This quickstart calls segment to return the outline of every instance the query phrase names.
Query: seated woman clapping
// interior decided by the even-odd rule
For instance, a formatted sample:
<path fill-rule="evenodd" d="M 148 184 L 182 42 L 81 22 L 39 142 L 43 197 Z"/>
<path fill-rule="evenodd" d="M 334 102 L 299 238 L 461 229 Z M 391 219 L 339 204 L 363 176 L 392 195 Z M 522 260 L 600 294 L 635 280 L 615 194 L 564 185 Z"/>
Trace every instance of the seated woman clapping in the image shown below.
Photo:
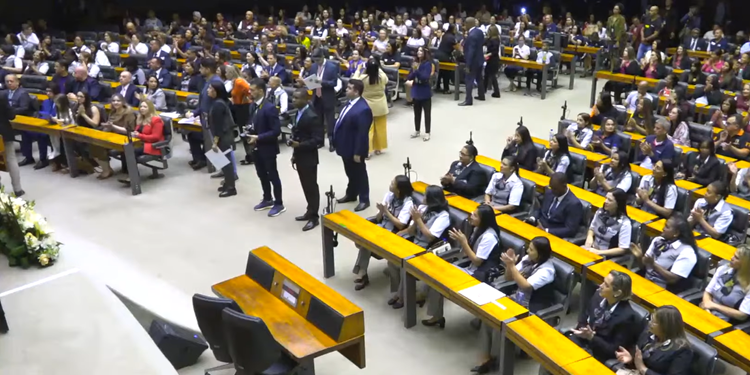
<path fill-rule="evenodd" d="M 518 165 L 514 156 L 506 156 L 501 163 L 501 171 L 494 173 L 485 191 L 484 203 L 501 212 L 510 213 L 514 211 L 520 206 L 523 193 L 523 184 L 518 175 Z"/>
<path fill-rule="evenodd" d="M 414 202 L 412 196 L 414 190 L 408 177 L 403 175 L 398 175 L 392 180 L 389 188 L 389 192 L 385 195 L 383 202 L 376 204 L 378 211 L 374 221 L 379 226 L 395 233 L 407 228 L 411 220 L 411 210 L 414 206 Z M 365 288 L 369 283 L 369 278 L 367 272 L 371 256 L 371 252 L 360 246 L 358 256 L 352 272 L 359 277 L 355 281 L 355 290 L 360 290 Z"/>
<path fill-rule="evenodd" d="M 624 255 L 629 251 L 632 229 L 631 222 L 626 213 L 628 195 L 620 189 L 616 188 L 606 194 L 603 207 L 597 211 L 591 223 L 588 233 L 586 241 L 583 247 L 588 250 L 599 255 L 609 258 Z"/>
<path fill-rule="evenodd" d="M 710 312 L 717 317 L 735 324 L 747 321 L 750 311 L 750 247 L 744 244 L 739 246 L 729 263 L 719 267 L 704 292 L 700 307 Z"/>
<path fill-rule="evenodd" d="M 674 179 L 674 169 L 671 159 L 664 159 L 658 161 L 654 166 L 652 174 L 644 176 L 641 180 L 639 187 L 636 192 L 636 203 L 640 209 L 653 214 L 656 214 L 663 218 L 667 218 L 671 216 L 677 201 L 678 191 Z"/>
<path fill-rule="evenodd" d="M 734 216 L 731 207 L 727 204 L 725 200 L 728 194 L 727 185 L 720 181 L 715 181 L 708 185 L 705 196 L 702 198 L 697 199 L 688 219 L 690 226 L 700 233 L 718 239 L 725 235 L 733 220 Z"/>
<path fill-rule="evenodd" d="M 591 180 L 589 185 L 590 189 L 598 194 L 603 196 L 612 189 L 617 188 L 627 192 L 630 190 L 632 183 L 632 177 L 630 171 L 630 165 L 628 162 L 628 155 L 622 150 L 612 154 L 610 163 L 601 165 L 599 168 L 594 169 L 594 176 Z"/>
<path fill-rule="evenodd" d="M 547 150 L 542 158 L 537 159 L 537 173 L 543 174 L 550 177 L 554 172 L 567 173 L 570 162 L 570 157 L 568 143 L 568 138 L 563 133 L 558 133 L 549 140 L 549 149 Z"/>
<path fill-rule="evenodd" d="M 689 374 L 692 365 L 693 351 L 686 337 L 683 320 L 680 311 L 672 305 L 658 307 L 652 315 L 649 326 L 640 336 L 633 353 L 621 345 L 615 353 L 617 361 L 625 365 L 625 370 L 629 369 L 636 372 L 624 372 L 628 374 Z"/>
<path fill-rule="evenodd" d="M 448 211 L 449 206 L 442 189 L 437 186 L 431 185 L 426 188 L 424 203 L 417 208 L 413 206 L 410 213 L 412 220 L 411 225 L 405 229 L 401 230 L 398 234 L 404 237 L 411 238 L 415 244 L 426 249 L 438 241 L 443 233 L 450 226 L 450 219 Z M 394 296 L 387 302 L 395 309 L 403 308 L 403 285 L 399 267 L 389 263 L 388 273 L 391 279 L 391 290 L 396 289 Z"/>
<path fill-rule="evenodd" d="M 673 292 L 678 293 L 686 288 L 685 282 L 690 275 L 697 261 L 697 246 L 693 235 L 685 218 L 680 213 L 676 213 L 666 221 L 662 235 L 654 238 L 645 254 L 639 245 L 631 243 L 631 251 L 638 262 L 644 266 L 645 278 L 652 282 Z"/>
<path fill-rule="evenodd" d="M 457 229 L 451 229 L 449 233 L 450 238 L 458 243 L 463 253 L 470 262 L 463 270 L 481 281 L 487 281 L 487 274 L 489 270 L 499 265 L 499 251 L 500 247 L 499 230 L 493 209 L 487 205 L 481 205 L 467 218 L 473 229 L 470 237 Z M 427 286 L 426 290 L 427 300 L 427 313 L 432 318 L 421 321 L 424 326 L 439 326 L 444 329 L 445 321 L 443 314 L 443 306 L 444 300 L 442 295 Z"/>

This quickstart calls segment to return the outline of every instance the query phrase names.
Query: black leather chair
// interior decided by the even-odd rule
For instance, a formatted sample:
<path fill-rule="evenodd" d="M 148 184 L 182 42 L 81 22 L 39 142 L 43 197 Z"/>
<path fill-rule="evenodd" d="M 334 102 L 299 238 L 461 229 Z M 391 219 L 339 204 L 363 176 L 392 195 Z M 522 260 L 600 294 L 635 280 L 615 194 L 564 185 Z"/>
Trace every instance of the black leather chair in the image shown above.
<path fill-rule="evenodd" d="M 620 150 L 621 150 L 626 153 L 629 157 L 631 156 L 632 146 L 632 137 L 628 134 L 625 133 L 621 131 L 616 132 L 621 141 L 620 146 Z"/>
<path fill-rule="evenodd" d="M 523 192 L 522 196 L 521 203 L 516 212 L 512 213 L 511 216 L 523 220 L 529 216 L 535 210 L 536 206 L 536 184 L 528 179 L 520 178 L 523 185 Z"/>
<path fill-rule="evenodd" d="M 555 269 L 554 288 L 554 304 L 546 309 L 539 310 L 535 313 L 538 317 L 554 327 L 558 327 L 562 320 L 562 316 L 566 314 L 569 309 L 571 296 L 573 295 L 573 290 L 576 284 L 576 276 L 575 269 L 570 265 L 555 257 L 550 258 Z"/>
<path fill-rule="evenodd" d="M 750 216 L 750 211 L 742 207 L 731 205 L 734 217 L 731 224 L 724 237 L 724 242 L 731 246 L 737 246 L 746 242 L 748 227 L 750 223 L 749 214 Z"/>
<path fill-rule="evenodd" d="M 678 212 L 684 215 L 684 217 L 688 217 L 689 213 L 692 208 L 690 204 L 690 195 L 688 191 L 678 186 L 677 189 L 677 197 L 675 205 L 673 212 Z"/>
<path fill-rule="evenodd" d="M 108 81 L 117 81 L 118 79 L 118 74 L 112 66 L 100 66 L 100 75 L 101 79 Z"/>
<path fill-rule="evenodd" d="M 223 309 L 222 314 L 224 332 L 227 339 L 229 352 L 238 375 L 274 375 L 293 374 L 300 368 L 300 364 L 287 354 L 275 339 L 262 319 L 244 314 L 230 309 Z"/>
<path fill-rule="evenodd" d="M 691 147 L 698 148 L 700 143 L 705 140 L 711 140 L 713 136 L 713 131 L 711 127 L 701 124 L 694 122 L 688 122 Z"/>
<path fill-rule="evenodd" d="M 693 350 L 693 358 L 689 375 L 714 375 L 716 365 L 718 358 L 718 351 L 714 347 L 690 334 L 687 335 L 688 340 Z"/>
<path fill-rule="evenodd" d="M 388 82 L 386 85 L 386 94 L 390 100 L 395 100 L 399 98 L 399 91 L 400 75 L 398 69 L 385 67 L 381 69 L 386 73 L 388 78 Z"/>
<path fill-rule="evenodd" d="M 225 308 L 241 312 L 241 310 L 234 300 L 229 299 L 212 297 L 199 294 L 194 294 L 193 299 L 192 297 L 195 316 L 202 335 L 209 345 L 217 361 L 222 362 L 227 364 L 204 370 L 206 375 L 210 375 L 211 372 L 234 368 L 233 361 L 228 349 L 228 342 L 224 332 L 222 312 Z"/>
<path fill-rule="evenodd" d="M 178 100 L 176 94 L 176 92 L 171 90 L 161 90 L 164 92 L 166 105 L 169 112 L 174 111 L 177 109 Z"/>
<path fill-rule="evenodd" d="M 570 238 L 565 238 L 565 240 L 576 245 L 580 246 L 584 244 L 588 234 L 588 230 L 590 225 L 592 212 L 592 207 L 590 203 L 584 200 L 579 199 L 582 204 L 583 208 L 583 215 L 582 215 L 579 229 L 577 233 L 574 237 Z"/>
<path fill-rule="evenodd" d="M 19 82 L 21 87 L 25 88 L 28 92 L 42 94 L 46 93 L 46 91 L 48 84 L 47 77 L 39 75 L 22 75 Z M 36 97 L 34 100 L 36 101 Z"/>
<path fill-rule="evenodd" d="M 569 170 L 567 174 L 569 178 L 569 183 L 576 187 L 583 188 L 585 179 L 586 167 L 586 163 L 587 159 L 585 155 L 580 154 L 572 152 L 570 152 L 570 161 Z"/>
<path fill-rule="evenodd" d="M 113 67 L 117 67 L 121 65 L 121 57 L 119 53 L 116 53 L 105 51 L 104 52 Z"/>
<path fill-rule="evenodd" d="M 247 39 L 234 39 L 234 45 L 231 49 L 236 50 L 243 49 L 247 49 L 245 50 L 251 49 L 252 45 L 251 41 Z M 240 56 L 243 57 L 244 59 L 244 56 Z"/>
<path fill-rule="evenodd" d="M 708 283 L 708 273 L 709 273 L 711 254 L 700 248 L 697 253 L 697 261 L 690 275 L 687 280 L 689 286 L 687 289 L 677 294 L 677 297 L 684 298 L 697 293 L 702 293 Z"/>

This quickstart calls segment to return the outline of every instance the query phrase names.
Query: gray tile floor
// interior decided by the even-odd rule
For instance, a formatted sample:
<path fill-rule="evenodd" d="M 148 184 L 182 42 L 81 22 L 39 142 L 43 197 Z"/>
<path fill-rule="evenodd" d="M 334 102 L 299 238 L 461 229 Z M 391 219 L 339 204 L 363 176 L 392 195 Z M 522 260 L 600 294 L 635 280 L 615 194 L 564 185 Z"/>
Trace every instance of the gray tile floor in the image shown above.
<path fill-rule="evenodd" d="M 174 298 L 180 298 L 183 306 L 194 292 L 209 294 L 211 285 L 242 273 L 248 250 L 264 245 L 269 246 L 317 278 L 322 279 L 320 231 L 301 232 L 302 225 L 292 219 L 304 212 L 305 203 L 296 173 L 288 163 L 292 152 L 284 147 L 278 159 L 287 212 L 274 219 L 251 209 L 261 199 L 261 190 L 253 167 L 239 167 L 238 196 L 219 200 L 216 190 L 219 181 L 210 179 L 205 172 L 195 172 L 187 167 L 188 147 L 178 137 L 174 142 L 174 154 L 164 179 L 143 182 L 143 195 L 134 197 L 114 179 L 102 182 L 91 176 L 73 179 L 47 170 L 34 171 L 29 167 L 22 168 L 23 183 L 28 199 L 36 200 L 38 209 L 60 233 L 83 238 L 100 252 L 109 254 L 106 266 L 116 274 L 118 261 L 134 265 L 141 272 L 174 287 Z M 572 118 L 577 112 L 589 112 L 590 79 L 580 79 L 572 92 L 563 87 L 551 92 L 545 100 L 524 96 L 522 92 L 503 92 L 500 99 L 490 98 L 471 107 L 457 107 L 451 97 L 439 95 L 433 99 L 432 141 L 408 138 L 413 129 L 413 111 L 398 101 L 388 117 L 388 150 L 367 162 L 373 202 L 381 200 L 393 176 L 403 172 L 402 164 L 409 157 L 419 180 L 435 183 L 453 161 L 471 132 L 481 155 L 499 158 L 507 136 L 512 134 L 521 116 L 533 135 L 546 137 L 550 129 L 556 129 L 565 100 L 572 111 L 565 117 Z M 357 252 L 349 241 L 342 240 L 336 252 L 336 276 L 324 282 L 365 310 L 368 366 L 360 372 L 341 355 L 328 355 L 316 360 L 318 374 L 468 374 L 470 368 L 477 364 L 478 344 L 476 333 L 469 328 L 470 315 L 454 305 L 446 304 L 447 327 L 443 330 L 419 326 L 404 330 L 400 313 L 387 306 L 387 280 L 380 270 L 386 266 L 384 261 L 371 263 L 371 285 L 363 291 L 354 292 L 351 268 Z M 340 158 L 321 149 L 319 180 L 322 191 L 332 185 L 340 197 L 344 192 L 346 180 Z M 0 268 L 0 292 L 37 278 L 31 274 L 55 273 L 79 263 L 67 257 L 64 248 L 60 264 L 48 270 L 24 272 Z M 181 374 L 199 374 L 216 362 L 207 352 L 196 366 L 181 370 Z M 518 362 L 517 375 L 534 374 L 539 366 L 527 360 Z M 354 204 L 344 204 L 336 209 L 354 209 Z M 374 206 L 362 215 L 374 214 Z M 3 182 L 8 182 L 8 175 L 2 173 Z M 153 293 L 147 287 L 142 293 Z"/>

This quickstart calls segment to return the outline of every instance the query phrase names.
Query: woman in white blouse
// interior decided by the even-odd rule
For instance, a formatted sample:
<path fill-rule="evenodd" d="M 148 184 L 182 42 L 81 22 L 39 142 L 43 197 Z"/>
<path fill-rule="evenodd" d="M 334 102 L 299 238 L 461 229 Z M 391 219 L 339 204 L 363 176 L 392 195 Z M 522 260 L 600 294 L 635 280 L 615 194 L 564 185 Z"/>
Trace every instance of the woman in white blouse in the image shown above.
<path fill-rule="evenodd" d="M 414 205 L 413 194 L 413 188 L 408 177 L 403 175 L 398 175 L 391 182 L 388 193 L 386 194 L 382 204 L 377 202 L 376 206 L 378 211 L 374 221 L 377 225 L 394 233 L 398 232 L 408 227 L 411 221 L 411 211 Z M 369 283 L 369 278 L 367 272 L 370 260 L 371 254 L 368 250 L 360 247 L 358 256 L 352 273 L 358 276 L 355 280 L 355 290 L 360 290 L 365 288 Z"/>
<path fill-rule="evenodd" d="M 407 41 L 406 45 L 411 49 L 413 49 L 416 53 L 416 50 L 420 47 L 424 46 L 425 42 L 425 40 L 422 36 L 420 29 L 416 28 L 412 30 L 412 34 Z"/>
<path fill-rule="evenodd" d="M 81 52 L 80 59 L 77 65 L 86 67 L 88 72 L 88 76 L 97 79 L 99 78 L 100 70 L 98 65 L 94 62 L 90 53 L 86 52 Z"/>
<path fill-rule="evenodd" d="M 100 48 L 102 50 L 113 53 L 120 53 L 120 45 L 115 37 L 115 34 L 111 32 L 106 32 L 104 36 L 104 42 L 101 43 Z"/>
<path fill-rule="evenodd" d="M 423 37 L 428 38 L 430 38 L 432 31 L 432 30 L 427 21 L 426 17 L 422 17 L 420 20 L 418 27 L 419 27 Z"/>
<path fill-rule="evenodd" d="M 131 36 L 131 40 L 126 51 L 127 54 L 139 54 L 144 55 L 148 54 L 148 46 L 140 41 L 140 39 L 138 35 L 135 34 Z"/>
<path fill-rule="evenodd" d="M 543 157 L 537 160 L 538 169 L 538 173 L 548 176 L 550 176 L 554 173 L 566 173 L 570 164 L 570 157 L 567 137 L 562 133 L 557 133 L 549 141 L 549 148 L 545 153 Z"/>
<path fill-rule="evenodd" d="M 111 66 L 111 64 L 108 57 L 107 56 L 104 51 L 103 51 L 97 47 L 96 43 L 91 43 L 89 47 L 90 47 L 91 53 L 94 57 L 94 61 L 96 65 L 101 66 Z"/>
<path fill-rule="evenodd" d="M 342 37 L 348 36 L 349 32 L 344 26 L 343 21 L 339 19 L 336 24 L 336 35 L 340 38 L 344 38 Z"/>
<path fill-rule="evenodd" d="M 590 225 L 585 243 L 582 247 L 587 250 L 599 255 L 609 258 L 614 257 L 618 257 L 628 253 L 631 241 L 632 229 L 632 224 L 626 212 L 628 195 L 623 190 L 615 188 L 606 194 L 604 203 L 602 208 L 597 211 Z"/>
<path fill-rule="evenodd" d="M 248 70 L 253 71 L 256 75 L 252 78 L 260 77 L 263 70 L 263 65 L 259 61 L 257 54 L 254 52 L 248 52 L 246 55 L 246 63 L 242 67 L 243 72 Z"/>
<path fill-rule="evenodd" d="M 386 51 L 389 42 L 386 31 L 385 29 L 381 29 L 378 35 L 378 39 L 373 42 L 373 51 L 377 51 L 381 53 L 387 52 Z"/>
<path fill-rule="evenodd" d="M 663 218 L 667 218 L 671 216 L 677 202 L 678 190 L 674 180 L 674 168 L 671 159 L 664 159 L 659 161 L 654 165 L 652 174 L 644 176 L 641 180 L 639 187 L 636 192 L 636 202 L 640 207 L 640 209 L 653 214 L 656 214 Z"/>
<path fill-rule="evenodd" d="M 512 57 L 516 59 L 528 60 L 530 53 L 530 49 L 525 43 L 525 38 L 522 36 L 518 38 L 518 43 L 513 49 Z M 517 91 L 514 81 L 519 72 L 520 72 L 524 69 L 522 67 L 513 65 L 509 65 L 503 70 L 510 83 L 509 88 L 510 91 Z"/>

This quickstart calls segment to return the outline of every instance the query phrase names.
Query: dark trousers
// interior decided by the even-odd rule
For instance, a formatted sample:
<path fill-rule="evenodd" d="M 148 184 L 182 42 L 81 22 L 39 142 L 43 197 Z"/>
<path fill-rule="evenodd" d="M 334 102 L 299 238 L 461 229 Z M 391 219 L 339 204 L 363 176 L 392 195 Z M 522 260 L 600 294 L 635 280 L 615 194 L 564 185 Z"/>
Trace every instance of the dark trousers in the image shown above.
<path fill-rule="evenodd" d="M 511 81 L 515 79 L 519 72 L 520 72 L 524 69 L 518 66 L 505 66 L 507 67 L 503 70 L 507 78 Z"/>
<path fill-rule="evenodd" d="M 478 87 L 478 91 L 477 96 L 481 99 L 485 99 L 485 94 L 484 81 L 482 75 L 482 68 L 481 65 L 474 67 L 473 66 L 470 70 L 465 76 L 466 94 L 465 103 L 473 103 L 473 96 L 472 92 L 474 87 L 475 81 Z"/>
<path fill-rule="evenodd" d="M 327 137 L 329 138 L 329 142 L 332 140 L 334 131 L 335 121 L 335 105 L 329 108 L 324 105 L 322 99 L 317 100 L 314 106 L 317 114 L 322 119 L 325 126 L 326 132 Z"/>
<path fill-rule="evenodd" d="M 282 187 L 277 168 L 277 159 L 276 155 L 263 155 L 256 150 L 253 153 L 253 157 L 255 161 L 255 166 L 257 174 L 260 180 L 263 192 L 263 201 L 270 201 L 274 200 L 275 205 L 283 205 L 282 196 Z M 273 198 L 271 191 L 271 185 L 273 185 Z M 230 168 L 230 174 L 234 173 Z"/>
<path fill-rule="evenodd" d="M 525 73 L 527 79 L 526 83 L 526 87 L 530 89 L 531 85 L 531 83 L 536 77 L 536 88 L 537 90 L 541 90 L 542 78 L 542 72 L 541 70 L 533 69 L 527 69 Z"/>
<path fill-rule="evenodd" d="M 446 91 L 446 92 L 450 90 L 450 83 L 453 72 L 446 70 L 440 70 L 438 73 L 438 79 L 436 89 L 438 91 Z M 442 88 L 441 86 L 442 83 Z"/>
<path fill-rule="evenodd" d="M 249 120 L 249 104 L 233 104 L 230 108 L 237 127 L 237 131 L 240 135 L 244 130 L 244 126 L 248 124 Z M 246 138 L 241 138 L 245 151 L 246 151 L 245 160 L 252 161 L 252 148 L 248 148 L 249 146 L 246 142 Z"/>
<path fill-rule="evenodd" d="M 484 76 L 484 87 L 485 91 L 489 90 L 490 83 L 493 89 L 493 93 L 500 94 L 499 86 L 497 78 L 497 73 L 499 69 L 499 63 L 489 63 L 489 61 L 485 67 Z"/>
<path fill-rule="evenodd" d="M 414 119 L 415 125 L 415 131 L 420 133 L 421 123 L 421 117 L 423 110 L 425 115 L 425 133 L 430 134 L 431 126 L 431 98 L 430 98 L 420 100 L 414 99 L 413 100 Z"/>
<path fill-rule="evenodd" d="M 192 132 L 188 132 L 187 137 L 189 145 L 191 155 L 194 162 L 206 162 L 204 147 L 204 137 L 202 132 Z"/>
<path fill-rule="evenodd" d="M 224 185 L 223 185 L 225 189 L 235 189 L 235 182 L 237 177 L 235 172 L 236 166 L 234 165 L 235 161 L 228 153 L 226 155 L 230 162 L 221 169 L 224 176 Z M 228 149 L 231 149 L 231 147 L 226 147 L 220 151 L 224 152 Z"/>
<path fill-rule="evenodd" d="M 360 203 L 370 203 L 369 196 L 369 182 L 364 158 L 361 159 L 360 163 L 356 163 L 353 159 L 353 157 L 346 158 L 342 157 L 343 162 L 346 175 L 348 179 L 348 183 L 346 191 L 346 196 L 349 197 L 359 198 Z"/>
<path fill-rule="evenodd" d="M 6 320 L 4 311 L 2 307 L 2 303 L 0 301 L 0 333 L 7 333 L 9 330 L 9 328 Z"/>
<path fill-rule="evenodd" d="M 310 219 L 316 219 L 319 217 L 320 197 L 319 186 L 317 182 L 317 163 L 296 163 L 296 168 L 307 204 L 307 209 L 305 215 Z"/>
<path fill-rule="evenodd" d="M 50 145 L 50 139 L 48 135 L 39 133 L 29 132 L 23 131 L 25 132 L 21 132 L 21 152 L 24 158 L 29 159 L 33 159 L 33 142 L 37 142 L 39 150 L 39 160 L 46 160 L 49 158 L 47 156 Z"/>

